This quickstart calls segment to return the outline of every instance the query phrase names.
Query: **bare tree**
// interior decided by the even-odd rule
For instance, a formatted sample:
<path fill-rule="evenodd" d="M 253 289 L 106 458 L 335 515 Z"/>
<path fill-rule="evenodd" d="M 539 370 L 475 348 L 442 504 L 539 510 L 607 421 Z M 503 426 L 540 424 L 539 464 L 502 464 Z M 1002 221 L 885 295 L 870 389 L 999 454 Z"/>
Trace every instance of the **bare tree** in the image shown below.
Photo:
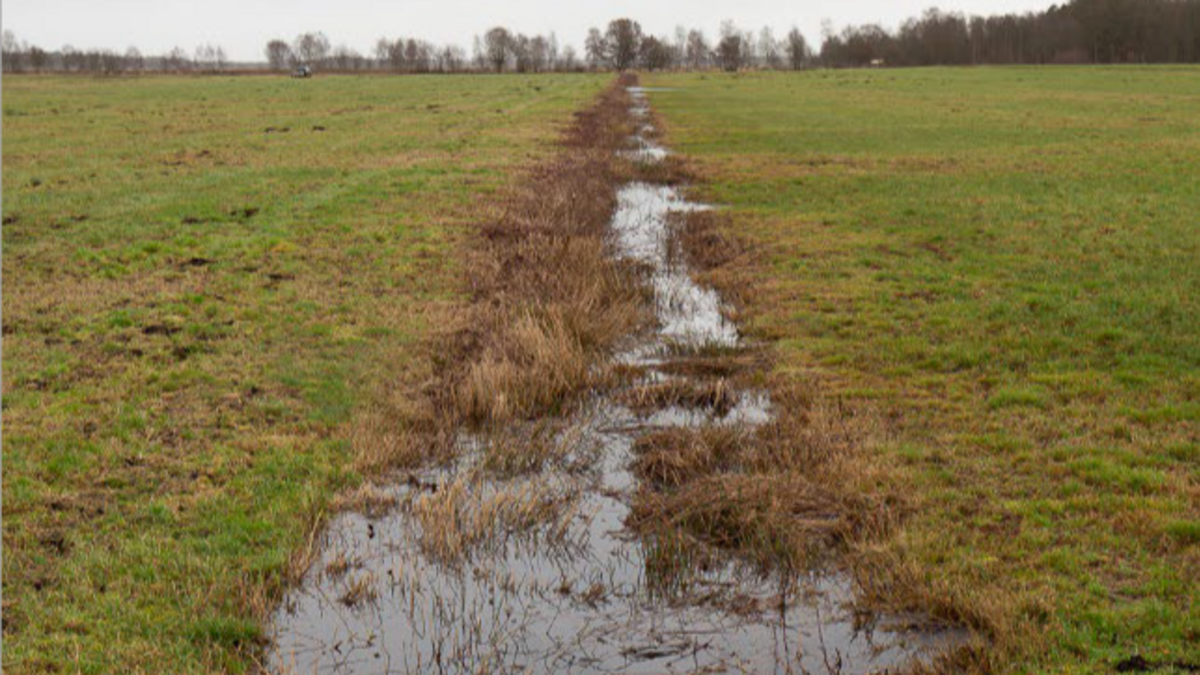
<path fill-rule="evenodd" d="M 300 34 L 296 39 L 293 48 L 294 54 L 302 64 L 313 66 L 322 64 L 330 52 L 330 40 L 321 32 Z"/>
<path fill-rule="evenodd" d="M 484 52 L 486 56 L 486 60 L 493 70 L 498 73 L 503 71 L 512 52 L 513 44 L 513 39 L 508 30 L 502 27 L 494 27 L 484 34 Z"/>
<path fill-rule="evenodd" d="M 293 58 L 291 47 L 286 41 L 278 39 L 273 39 L 266 44 L 265 52 L 269 68 L 275 71 L 283 71 L 287 69 Z"/>
<path fill-rule="evenodd" d="M 547 40 L 546 65 L 546 70 L 554 71 L 558 70 L 560 55 L 560 50 L 557 38 L 554 32 L 551 32 Z"/>
<path fill-rule="evenodd" d="M 604 37 L 598 28 L 590 28 L 585 43 L 585 53 L 588 66 L 593 69 L 599 68 L 605 61 L 608 50 L 608 46 Z"/>
<path fill-rule="evenodd" d="M 636 22 L 627 18 L 620 18 L 610 22 L 605 34 L 606 54 L 609 64 L 618 71 L 626 70 L 635 65 L 640 49 L 643 37 L 640 25 Z"/>
<path fill-rule="evenodd" d="M 710 56 L 711 50 L 702 32 L 698 30 L 692 30 L 687 34 L 686 55 L 686 59 L 688 67 L 693 70 L 700 70 L 705 68 L 708 64 Z"/>
<path fill-rule="evenodd" d="M 130 46 L 125 53 L 124 57 L 126 69 L 132 71 L 139 72 L 143 70 L 145 65 L 145 60 L 140 51 L 135 46 Z"/>
<path fill-rule="evenodd" d="M 724 21 L 721 27 L 721 38 L 717 46 L 715 55 L 718 63 L 722 69 L 728 72 L 736 72 L 745 65 L 747 54 L 746 40 L 742 34 L 731 21 Z"/>
<path fill-rule="evenodd" d="M 798 70 L 804 67 L 809 57 L 809 49 L 806 40 L 798 28 L 793 27 L 787 35 L 785 42 L 785 51 L 789 66 L 794 70 Z"/>
<path fill-rule="evenodd" d="M 761 66 L 770 69 L 781 69 L 783 62 L 781 45 L 775 40 L 772 30 L 768 27 L 763 27 L 759 35 L 757 51 Z"/>
<path fill-rule="evenodd" d="M 22 49 L 15 34 L 10 30 L 5 30 L 0 41 L 2 48 L 0 48 L 0 58 L 3 62 L 3 72 L 19 72 L 23 69 Z"/>
<path fill-rule="evenodd" d="M 40 73 L 49 66 L 51 61 L 50 56 L 46 51 L 39 47 L 35 46 L 30 46 L 28 50 L 28 66 L 36 73 Z"/>
<path fill-rule="evenodd" d="M 568 44 L 563 50 L 557 64 L 559 70 L 565 72 L 572 72 L 579 69 L 578 59 L 575 48 Z"/>
<path fill-rule="evenodd" d="M 530 70 L 533 72 L 541 72 L 547 69 L 549 61 L 550 46 L 547 39 L 539 35 L 529 40 L 529 54 Z"/>
<path fill-rule="evenodd" d="M 472 59 L 474 67 L 480 71 L 488 69 L 488 63 L 482 40 L 479 35 L 475 35 L 473 39 L 472 52 Z"/>
<path fill-rule="evenodd" d="M 103 75 L 108 76 L 115 76 L 121 73 L 124 67 L 123 59 L 115 51 L 109 50 L 103 50 L 98 53 L 98 72 Z"/>
<path fill-rule="evenodd" d="M 186 51 L 182 47 L 176 46 L 167 55 L 163 60 L 164 66 L 173 71 L 178 72 L 189 70 L 192 66 Z"/>
<path fill-rule="evenodd" d="M 669 68 L 672 64 L 672 50 L 666 41 L 652 36 L 646 36 L 641 43 L 639 53 L 639 61 L 642 67 L 648 70 L 661 70 Z"/>

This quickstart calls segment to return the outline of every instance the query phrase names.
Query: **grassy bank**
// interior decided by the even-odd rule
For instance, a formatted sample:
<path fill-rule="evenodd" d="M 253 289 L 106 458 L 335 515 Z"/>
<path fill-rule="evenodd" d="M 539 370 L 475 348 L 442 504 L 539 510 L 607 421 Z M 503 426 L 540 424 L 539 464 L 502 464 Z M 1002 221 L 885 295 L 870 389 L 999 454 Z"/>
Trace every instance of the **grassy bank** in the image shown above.
<path fill-rule="evenodd" d="M 456 240 L 492 209 L 488 198 L 545 156 L 572 113 L 600 91 L 608 77 L 378 77 L 374 78 L 153 78 L 111 81 L 28 77 L 4 78 L 4 157 L 4 669 L 13 672 L 237 672 L 246 669 L 260 635 L 261 615 L 332 494 L 387 458 L 378 452 L 402 421 L 407 394 L 430 374 L 430 360 L 422 345 L 463 290 Z"/>
<path fill-rule="evenodd" d="M 871 556 L 907 566 L 918 593 L 976 619 L 992 637 L 1002 672 L 1106 672 L 1135 654 L 1160 667 L 1196 665 L 1198 529 L 1196 453 L 1197 389 L 1200 372 L 1196 214 L 1200 211 L 1200 73 L 1194 68 L 937 69 L 725 75 L 648 75 L 642 83 L 676 90 L 651 93 L 672 147 L 685 155 L 706 199 L 730 207 L 723 234 L 744 243 L 747 253 L 720 269 L 715 280 L 741 296 L 750 333 L 776 342 L 776 373 L 878 420 L 870 444 L 892 467 L 891 488 L 910 496 L 911 515 Z"/>

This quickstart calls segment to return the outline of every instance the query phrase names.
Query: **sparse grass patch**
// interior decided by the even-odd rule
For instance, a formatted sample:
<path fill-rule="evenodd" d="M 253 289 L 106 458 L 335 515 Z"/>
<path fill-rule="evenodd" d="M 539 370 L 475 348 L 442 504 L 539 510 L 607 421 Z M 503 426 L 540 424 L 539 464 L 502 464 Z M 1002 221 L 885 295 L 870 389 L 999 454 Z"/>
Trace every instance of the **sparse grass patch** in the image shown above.
<path fill-rule="evenodd" d="M 434 493 L 416 495 L 410 506 L 420 531 L 418 541 L 426 556 L 452 566 L 470 557 L 479 549 L 503 546 L 510 537 L 532 536 L 535 530 L 548 542 L 562 541 L 570 522 L 577 514 L 577 504 L 571 494 L 564 494 L 545 482 L 527 481 L 491 486 L 477 475 L 463 474 L 440 486 Z"/>

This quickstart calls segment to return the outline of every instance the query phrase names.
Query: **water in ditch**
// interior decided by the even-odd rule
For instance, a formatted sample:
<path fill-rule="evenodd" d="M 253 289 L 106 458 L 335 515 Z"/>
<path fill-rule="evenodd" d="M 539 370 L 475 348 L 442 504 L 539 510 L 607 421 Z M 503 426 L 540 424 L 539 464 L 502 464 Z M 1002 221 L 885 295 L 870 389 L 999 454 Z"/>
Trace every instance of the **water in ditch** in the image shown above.
<path fill-rule="evenodd" d="M 771 420 L 771 401 L 764 391 L 744 391 L 725 409 L 627 406 L 621 389 L 598 397 L 569 418 L 548 420 L 485 436 L 462 435 L 463 450 L 455 464 L 412 475 L 375 496 L 375 501 L 395 505 L 374 513 L 344 513 L 326 527 L 318 560 L 274 616 L 269 669 L 281 673 L 842 673 L 873 672 L 924 656 L 948 638 L 942 633 L 909 630 L 905 617 L 862 618 L 852 611 L 850 584 L 836 575 L 794 577 L 761 570 L 700 546 L 636 535 L 624 526 L 637 480 L 630 469 L 634 442 L 657 428 L 711 424 L 757 425 Z M 633 182 L 621 188 L 611 228 L 615 254 L 645 265 L 655 298 L 657 330 L 635 338 L 614 358 L 644 373 L 628 387 L 677 379 L 669 367 L 681 347 L 736 347 L 740 339 L 735 325 L 726 319 L 719 294 L 693 281 L 684 261 L 670 251 L 670 214 L 707 207 L 687 201 L 673 187 Z M 642 126 L 631 144 L 635 161 L 656 162 L 668 152 L 654 141 L 644 91 L 632 88 L 633 111 Z"/>

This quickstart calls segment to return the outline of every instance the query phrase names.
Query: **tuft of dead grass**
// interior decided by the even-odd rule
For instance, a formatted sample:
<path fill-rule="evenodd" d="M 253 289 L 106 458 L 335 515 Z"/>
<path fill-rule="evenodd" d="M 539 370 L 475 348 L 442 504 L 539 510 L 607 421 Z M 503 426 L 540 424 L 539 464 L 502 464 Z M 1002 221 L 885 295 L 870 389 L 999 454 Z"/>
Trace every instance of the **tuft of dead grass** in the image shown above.
<path fill-rule="evenodd" d="M 394 493 L 372 483 L 363 483 L 353 490 L 339 494 L 330 505 L 333 511 L 349 510 L 359 512 L 371 518 L 377 518 L 384 515 L 398 504 L 398 499 Z"/>
<path fill-rule="evenodd" d="M 640 525 L 653 524 L 657 529 L 666 526 L 683 529 L 713 546 L 738 551 L 763 562 L 788 568 L 798 568 L 809 560 L 809 555 L 835 535 L 846 530 L 852 515 L 837 494 L 804 478 L 798 471 L 773 474 L 712 474 L 685 483 L 678 489 L 662 493 L 642 493 L 636 503 L 632 518 Z"/>
<path fill-rule="evenodd" d="M 418 496 L 410 505 L 419 530 L 418 544 L 429 557 L 447 564 L 456 564 L 471 556 L 476 549 L 500 547 L 509 537 L 530 534 L 535 530 L 549 542 L 564 542 L 571 520 L 577 515 L 578 503 L 570 494 L 565 494 L 544 482 L 533 481 L 509 484 L 490 490 L 478 475 L 460 475 L 435 492 Z"/>
<path fill-rule="evenodd" d="M 736 426 L 706 425 L 698 428 L 667 428 L 644 435 L 637 439 L 633 449 L 636 456 L 633 467 L 641 477 L 656 486 L 677 487 L 699 477 L 730 469 L 735 462 L 739 461 L 750 439 L 746 431 Z"/>
<path fill-rule="evenodd" d="M 378 595 L 376 588 L 377 579 L 374 573 L 367 571 L 349 578 L 346 583 L 344 591 L 339 599 L 345 605 L 349 607 L 355 607 L 361 604 L 373 602 L 377 599 Z"/>
<path fill-rule="evenodd" d="M 636 412 L 645 412 L 674 406 L 688 408 L 703 408 L 712 410 L 717 417 L 723 416 L 738 403 L 738 391 L 724 376 L 713 379 L 699 380 L 695 379 L 673 378 L 666 381 L 635 386 L 621 393 L 620 401 Z"/>

